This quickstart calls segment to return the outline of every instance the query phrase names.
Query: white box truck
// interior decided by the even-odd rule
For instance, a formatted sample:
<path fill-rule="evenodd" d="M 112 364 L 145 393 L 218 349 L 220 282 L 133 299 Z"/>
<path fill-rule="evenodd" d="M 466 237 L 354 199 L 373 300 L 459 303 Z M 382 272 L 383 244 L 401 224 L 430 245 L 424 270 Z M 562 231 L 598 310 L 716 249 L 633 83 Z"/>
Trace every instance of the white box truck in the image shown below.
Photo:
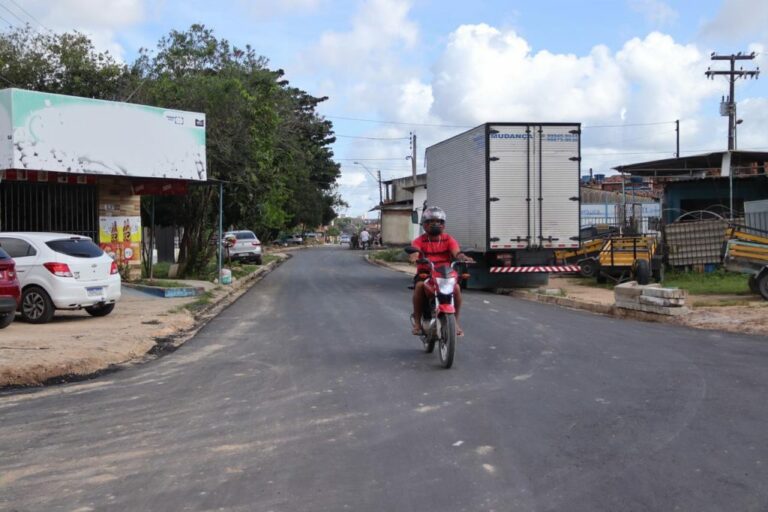
<path fill-rule="evenodd" d="M 445 209 L 448 219 L 447 230 L 478 263 L 470 268 L 469 288 L 503 288 L 547 284 L 549 272 L 578 271 L 578 267 L 554 266 L 554 250 L 579 247 L 581 131 L 580 123 L 487 123 L 426 148 L 427 185 L 427 204 Z"/>

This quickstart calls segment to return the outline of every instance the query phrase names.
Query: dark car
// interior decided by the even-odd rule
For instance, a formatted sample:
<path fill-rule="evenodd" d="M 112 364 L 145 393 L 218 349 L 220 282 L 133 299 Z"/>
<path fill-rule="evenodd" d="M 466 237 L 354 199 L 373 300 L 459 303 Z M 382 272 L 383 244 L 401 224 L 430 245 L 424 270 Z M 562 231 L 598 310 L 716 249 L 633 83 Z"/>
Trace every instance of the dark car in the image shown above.
<path fill-rule="evenodd" d="M 0 247 L 0 329 L 7 327 L 14 320 L 15 314 L 19 304 L 21 292 L 19 282 L 16 274 L 15 263 L 13 259 Z"/>
<path fill-rule="evenodd" d="M 299 235 L 285 235 L 280 237 L 274 241 L 274 244 L 280 246 L 299 245 L 303 245 L 303 238 Z"/>

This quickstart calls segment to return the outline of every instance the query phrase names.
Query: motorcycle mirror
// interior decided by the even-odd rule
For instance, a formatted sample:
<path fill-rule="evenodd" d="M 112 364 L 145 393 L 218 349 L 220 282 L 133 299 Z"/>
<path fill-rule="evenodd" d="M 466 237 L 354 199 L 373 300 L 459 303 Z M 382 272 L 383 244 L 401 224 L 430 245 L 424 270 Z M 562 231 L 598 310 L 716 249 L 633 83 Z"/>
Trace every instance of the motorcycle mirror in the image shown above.
<path fill-rule="evenodd" d="M 404 250 L 407 254 L 412 254 L 420 251 L 418 249 L 414 247 L 410 246 L 411 247 L 405 247 Z"/>

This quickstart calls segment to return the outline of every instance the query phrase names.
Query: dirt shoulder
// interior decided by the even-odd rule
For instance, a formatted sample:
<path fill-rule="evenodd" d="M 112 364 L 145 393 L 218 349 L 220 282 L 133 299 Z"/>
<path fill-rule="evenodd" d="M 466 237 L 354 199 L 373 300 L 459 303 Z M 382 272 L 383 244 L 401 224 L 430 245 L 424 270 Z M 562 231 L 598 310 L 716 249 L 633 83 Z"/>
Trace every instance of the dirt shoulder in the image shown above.
<path fill-rule="evenodd" d="M 615 316 L 650 321 L 671 323 L 696 328 L 746 334 L 768 336 L 768 302 L 757 296 L 729 295 L 691 295 L 686 301 L 691 309 L 690 313 L 676 317 L 672 317 L 632 311 L 614 306 L 614 295 L 612 289 L 582 285 L 582 280 L 576 277 L 551 276 L 547 288 L 552 294 L 540 293 L 536 290 L 515 290 L 512 294 L 516 297 Z M 413 275 L 415 267 L 406 263 L 390 263 L 377 260 L 368 260 L 374 263 L 393 270 Z"/>
<path fill-rule="evenodd" d="M 112 314 L 101 318 L 90 317 L 85 311 L 58 311 L 51 323 L 40 325 L 27 324 L 18 320 L 0 332 L 0 388 L 35 386 L 51 383 L 81 380 L 89 376 L 133 364 L 175 349 L 190 337 L 209 320 L 287 258 L 286 254 L 280 254 L 281 260 L 264 265 L 255 272 L 229 286 L 217 286 L 211 283 L 190 282 L 191 285 L 205 287 L 208 293 L 203 297 L 164 299 L 123 286 L 123 296 Z M 193 312 L 184 307 L 193 304 Z"/>

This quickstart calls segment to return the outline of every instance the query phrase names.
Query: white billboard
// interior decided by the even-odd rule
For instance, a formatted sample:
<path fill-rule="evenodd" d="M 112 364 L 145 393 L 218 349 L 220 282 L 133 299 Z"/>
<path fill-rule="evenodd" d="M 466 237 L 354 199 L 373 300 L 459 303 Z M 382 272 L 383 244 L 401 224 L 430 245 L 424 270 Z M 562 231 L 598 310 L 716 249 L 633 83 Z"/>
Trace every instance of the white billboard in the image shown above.
<path fill-rule="evenodd" d="M 206 118 L 204 114 L 172 110 L 126 103 L 107 101 L 13 89 L 0 90 L 0 170 L 15 169 L 71 173 L 196 180 L 206 180 L 206 162 L 205 139 Z"/>

